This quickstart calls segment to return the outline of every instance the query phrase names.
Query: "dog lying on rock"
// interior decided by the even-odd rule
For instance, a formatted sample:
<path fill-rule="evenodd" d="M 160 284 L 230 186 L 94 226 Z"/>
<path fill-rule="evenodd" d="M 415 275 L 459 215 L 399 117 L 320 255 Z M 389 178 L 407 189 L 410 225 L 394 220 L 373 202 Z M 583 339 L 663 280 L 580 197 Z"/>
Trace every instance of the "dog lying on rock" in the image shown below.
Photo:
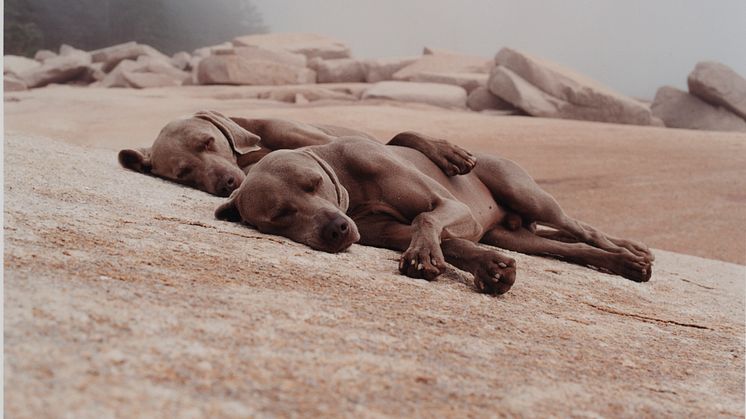
<path fill-rule="evenodd" d="M 639 282 L 648 281 L 651 276 L 654 256 L 644 244 L 611 237 L 584 223 L 567 216 L 553 198 L 538 186 L 524 170 L 512 161 L 484 154 L 477 154 L 478 164 L 468 173 L 450 177 L 424 155 L 412 149 L 384 145 L 358 137 L 344 137 L 324 145 L 277 151 L 266 155 L 251 168 L 241 185 L 214 214 L 219 219 L 247 223 L 264 233 L 280 235 L 322 251 L 340 252 L 355 243 L 403 251 L 398 269 L 407 276 L 432 280 L 443 272 L 446 262 L 473 274 L 476 288 L 482 292 L 500 294 L 507 292 L 515 282 L 516 263 L 493 248 L 477 246 L 478 242 L 524 253 L 557 257 L 570 262 L 593 267 Z"/>

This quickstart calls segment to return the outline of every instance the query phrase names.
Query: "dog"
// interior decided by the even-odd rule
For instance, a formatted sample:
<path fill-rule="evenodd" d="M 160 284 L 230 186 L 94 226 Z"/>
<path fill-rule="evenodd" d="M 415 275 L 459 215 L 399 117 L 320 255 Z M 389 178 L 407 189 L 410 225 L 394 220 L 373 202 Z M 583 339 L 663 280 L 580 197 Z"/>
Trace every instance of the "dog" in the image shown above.
<path fill-rule="evenodd" d="M 195 188 L 217 196 L 226 197 L 241 184 L 249 167 L 272 150 L 296 148 L 306 146 L 326 144 L 343 135 L 353 135 L 376 141 L 374 137 L 360 131 L 328 125 L 314 125 L 279 119 L 261 119 L 229 118 L 215 111 L 202 111 L 171 121 L 162 129 L 151 147 L 136 149 L 122 149 L 117 158 L 123 167 L 142 173 L 149 174 Z M 429 158 L 449 176 L 467 173 L 474 167 L 476 160 L 471 153 L 446 141 L 413 132 L 403 132 L 393 137 L 388 144 L 408 147 L 418 150 Z"/>
<path fill-rule="evenodd" d="M 484 154 L 476 154 L 478 163 L 468 174 L 450 178 L 422 154 L 407 148 L 387 146 L 355 137 L 344 137 L 328 144 L 270 153 L 250 169 L 241 186 L 214 212 L 217 219 L 249 224 L 264 233 L 280 235 L 322 251 L 339 253 L 355 243 L 403 251 L 398 269 L 407 276 L 432 280 L 445 271 L 446 262 L 473 274 L 477 290 L 492 294 L 506 293 L 514 283 L 516 263 L 493 248 L 479 247 L 477 242 L 523 253 L 556 257 L 571 262 L 592 267 L 640 282 L 648 281 L 651 276 L 654 256 L 644 244 L 611 237 L 588 225 L 567 216 L 556 201 L 535 182 L 520 166 L 509 160 Z"/>

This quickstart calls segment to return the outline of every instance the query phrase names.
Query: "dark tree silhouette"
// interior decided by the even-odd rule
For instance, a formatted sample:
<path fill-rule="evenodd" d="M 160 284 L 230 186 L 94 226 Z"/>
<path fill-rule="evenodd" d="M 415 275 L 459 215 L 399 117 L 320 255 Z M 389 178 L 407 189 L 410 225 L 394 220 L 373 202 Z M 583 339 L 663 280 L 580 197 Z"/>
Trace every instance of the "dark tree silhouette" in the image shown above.
<path fill-rule="evenodd" d="M 129 41 L 135 41 L 148 44 L 166 53 L 171 53 L 182 50 L 190 51 L 196 48 L 228 41 L 236 36 L 267 31 L 259 11 L 247 0 L 95 0 L 73 0 L 64 2 L 57 0 L 5 0 L 5 54 L 31 55 L 40 48 L 56 49 L 64 43 L 86 50 L 99 48 Z"/>

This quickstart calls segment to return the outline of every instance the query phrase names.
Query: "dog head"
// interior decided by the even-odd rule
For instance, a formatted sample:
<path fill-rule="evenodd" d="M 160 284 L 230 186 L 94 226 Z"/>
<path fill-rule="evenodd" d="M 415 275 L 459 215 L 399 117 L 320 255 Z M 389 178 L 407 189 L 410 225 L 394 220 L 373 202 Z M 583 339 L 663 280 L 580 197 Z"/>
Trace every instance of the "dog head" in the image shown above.
<path fill-rule="evenodd" d="M 343 251 L 361 238 L 356 225 L 345 213 L 349 205 L 349 196 L 331 167 L 312 152 L 304 149 L 293 151 L 283 150 L 272 152 L 251 168 L 240 188 L 231 195 L 230 199 L 216 210 L 215 216 L 219 219 L 246 223 L 255 227 L 261 232 L 283 236 L 316 249 L 333 253 Z"/>
<path fill-rule="evenodd" d="M 118 160 L 123 167 L 143 173 L 150 174 L 205 191 L 213 195 L 227 196 L 240 185 L 244 178 L 244 172 L 236 165 L 237 157 L 259 149 L 260 137 L 246 130 L 230 119 L 217 112 L 211 111 L 202 111 L 191 116 L 172 121 L 163 128 L 151 147 L 138 149 L 127 149 L 119 151 Z"/>

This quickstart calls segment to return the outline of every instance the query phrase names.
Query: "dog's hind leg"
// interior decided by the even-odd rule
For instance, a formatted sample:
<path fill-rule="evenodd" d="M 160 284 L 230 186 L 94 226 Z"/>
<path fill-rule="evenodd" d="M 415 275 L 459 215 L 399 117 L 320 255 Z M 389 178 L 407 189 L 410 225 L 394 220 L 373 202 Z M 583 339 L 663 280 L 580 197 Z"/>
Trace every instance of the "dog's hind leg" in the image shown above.
<path fill-rule="evenodd" d="M 498 227 L 487 232 L 480 242 L 502 248 L 528 254 L 553 257 L 573 263 L 597 268 L 601 270 L 616 274 L 637 282 L 644 282 L 649 280 L 652 272 L 652 268 L 649 260 L 642 256 L 635 255 L 628 251 L 618 252 L 611 252 L 579 242 L 571 243 L 549 239 L 535 234 L 523 228 L 512 231 L 502 227 Z"/>
<path fill-rule="evenodd" d="M 573 237 L 578 241 L 586 243 L 612 253 L 631 253 L 651 261 L 655 258 L 645 245 L 628 240 L 617 239 L 609 236 L 589 225 L 567 216 L 555 199 L 545 191 L 518 165 L 510 160 L 487 155 L 478 155 L 479 163 L 474 170 L 481 180 L 489 189 L 499 204 L 516 213 L 524 219 L 524 225 L 533 222 L 555 228 L 567 235 L 548 233 L 548 237 L 567 242 L 569 237 Z"/>

